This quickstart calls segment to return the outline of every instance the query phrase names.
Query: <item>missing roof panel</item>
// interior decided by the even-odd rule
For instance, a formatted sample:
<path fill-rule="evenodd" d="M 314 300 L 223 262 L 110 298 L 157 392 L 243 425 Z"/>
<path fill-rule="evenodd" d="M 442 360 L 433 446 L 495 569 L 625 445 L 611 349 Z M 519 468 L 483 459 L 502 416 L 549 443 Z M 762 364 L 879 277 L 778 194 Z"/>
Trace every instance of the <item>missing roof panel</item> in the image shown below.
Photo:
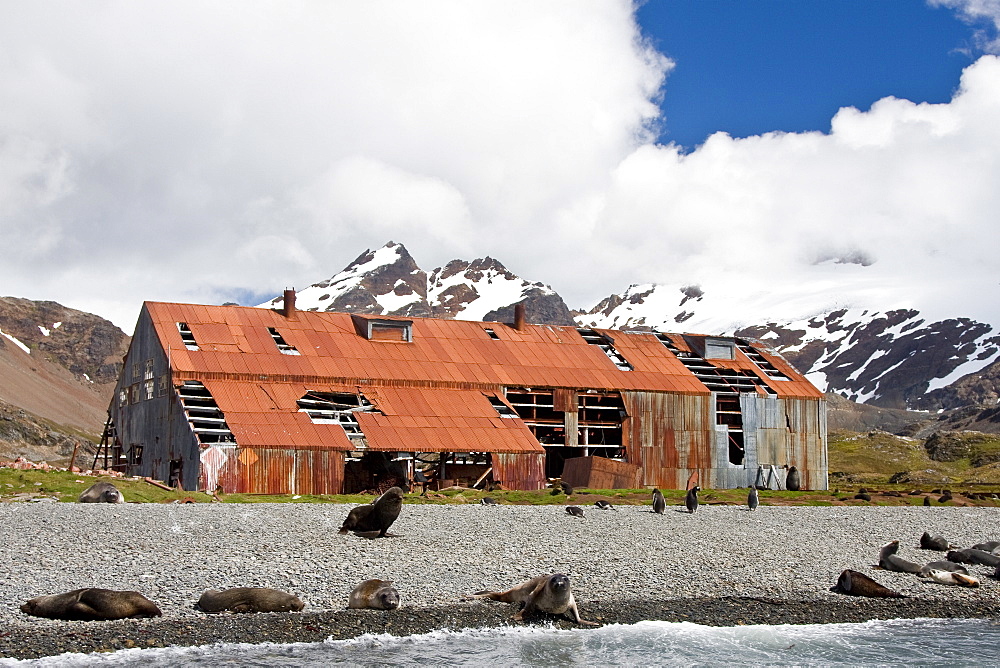
<path fill-rule="evenodd" d="M 598 346 L 620 371 L 630 371 L 634 369 L 633 365 L 615 348 L 611 339 L 605 335 L 588 328 L 577 328 L 577 330 L 587 343 Z"/>
<path fill-rule="evenodd" d="M 268 330 L 277 347 L 282 354 L 291 355 L 300 355 L 299 351 L 293 346 L 287 343 L 277 329 L 272 327 L 267 327 Z"/>

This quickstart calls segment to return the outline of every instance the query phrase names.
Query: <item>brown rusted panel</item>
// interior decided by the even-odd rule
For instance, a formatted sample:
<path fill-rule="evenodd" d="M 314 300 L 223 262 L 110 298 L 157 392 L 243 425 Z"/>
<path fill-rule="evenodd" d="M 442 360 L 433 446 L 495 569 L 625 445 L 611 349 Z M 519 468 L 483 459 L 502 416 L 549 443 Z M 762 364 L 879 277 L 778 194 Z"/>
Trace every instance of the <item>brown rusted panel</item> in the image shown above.
<path fill-rule="evenodd" d="M 641 480 L 642 474 L 638 465 L 614 460 L 603 457 L 589 456 L 569 459 L 565 461 L 562 480 L 573 487 L 583 487 L 593 489 L 635 489 L 642 487 Z"/>
<path fill-rule="evenodd" d="M 578 399 L 577 392 L 572 389 L 554 389 L 553 394 L 554 410 L 564 412 L 577 412 L 578 406 Z"/>
<path fill-rule="evenodd" d="M 520 454 L 492 453 L 493 479 L 509 489 L 531 491 L 545 488 L 547 481 L 545 474 L 545 455 L 533 453 Z"/>
<path fill-rule="evenodd" d="M 295 467 L 294 488 L 289 492 L 297 494 L 339 494 L 343 492 L 344 469 L 344 453 L 340 451 L 308 450 L 295 450 L 294 454 L 295 458 Z"/>
<path fill-rule="evenodd" d="M 713 465 L 714 433 L 710 395 L 684 395 L 650 392 L 622 392 L 623 401 L 630 418 L 629 436 L 626 445 L 628 461 L 641 467 L 643 485 L 672 489 L 682 488 L 691 473 L 698 472 L 707 478 Z"/>

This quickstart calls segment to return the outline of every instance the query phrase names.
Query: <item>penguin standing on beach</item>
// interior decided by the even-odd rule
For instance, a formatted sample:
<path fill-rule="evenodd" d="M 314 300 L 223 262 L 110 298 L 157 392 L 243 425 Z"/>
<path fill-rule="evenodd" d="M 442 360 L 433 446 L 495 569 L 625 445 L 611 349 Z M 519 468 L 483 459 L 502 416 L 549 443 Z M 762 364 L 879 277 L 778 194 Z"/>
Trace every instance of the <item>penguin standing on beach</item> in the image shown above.
<path fill-rule="evenodd" d="M 659 489 L 654 489 L 652 493 L 652 499 L 653 513 L 662 514 L 665 512 L 665 500 Z"/>
<path fill-rule="evenodd" d="M 697 494 L 700 489 L 697 485 L 688 490 L 685 500 L 685 505 L 689 513 L 694 513 L 697 509 L 699 505 L 698 495 Z"/>
<path fill-rule="evenodd" d="M 750 511 L 755 511 L 759 504 L 759 498 L 758 491 L 756 486 L 751 486 L 748 496 L 747 504 Z"/>

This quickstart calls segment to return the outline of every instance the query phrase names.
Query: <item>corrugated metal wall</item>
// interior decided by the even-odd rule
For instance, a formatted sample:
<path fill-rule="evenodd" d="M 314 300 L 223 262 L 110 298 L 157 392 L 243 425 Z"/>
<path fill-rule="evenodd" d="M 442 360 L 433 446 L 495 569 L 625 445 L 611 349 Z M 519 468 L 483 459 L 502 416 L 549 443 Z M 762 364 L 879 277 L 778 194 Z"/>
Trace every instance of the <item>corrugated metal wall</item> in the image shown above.
<path fill-rule="evenodd" d="M 706 480 L 710 475 L 715 447 L 714 430 L 714 400 L 708 395 L 686 395 L 650 392 L 622 392 L 623 403 L 628 414 L 628 439 L 626 447 L 628 461 L 642 467 L 643 485 L 668 489 L 684 488 L 691 472 L 697 470 Z"/>
<path fill-rule="evenodd" d="M 523 454 L 503 453 L 492 453 L 493 478 L 507 488 L 527 491 L 544 489 L 548 483 L 545 474 L 545 453 L 527 453 Z"/>
<path fill-rule="evenodd" d="M 259 448 L 246 448 L 229 445 L 213 445 L 204 449 L 201 458 L 203 488 L 211 492 L 220 486 L 225 493 L 286 494 L 342 494 L 344 478 L 344 453 L 340 451 L 315 449 Z"/>
<path fill-rule="evenodd" d="M 803 489 L 828 489 L 826 414 L 826 400 L 798 399 L 763 397 L 749 394 L 741 396 L 741 409 L 743 413 L 745 435 L 752 435 L 755 445 L 755 469 L 757 464 L 771 464 L 777 466 L 796 466 L 800 473 Z"/>

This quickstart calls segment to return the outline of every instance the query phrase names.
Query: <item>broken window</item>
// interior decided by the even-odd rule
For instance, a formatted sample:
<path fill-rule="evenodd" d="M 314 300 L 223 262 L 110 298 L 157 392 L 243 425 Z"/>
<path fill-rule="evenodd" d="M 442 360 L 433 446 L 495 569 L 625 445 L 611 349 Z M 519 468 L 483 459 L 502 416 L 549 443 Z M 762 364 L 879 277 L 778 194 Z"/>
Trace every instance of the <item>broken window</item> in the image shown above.
<path fill-rule="evenodd" d="M 177 325 L 182 341 L 184 344 L 186 349 L 197 351 L 199 348 L 196 342 L 193 334 L 187 323 L 183 322 L 178 322 Z"/>
<path fill-rule="evenodd" d="M 515 418 L 519 417 L 515 411 L 501 399 L 494 395 L 486 395 L 490 402 L 501 418 Z"/>
<path fill-rule="evenodd" d="M 291 355 L 300 355 L 299 351 L 293 346 L 287 343 L 277 329 L 272 327 L 267 327 L 268 330 L 277 347 L 282 354 Z"/>
<path fill-rule="evenodd" d="M 310 391 L 297 401 L 299 411 L 308 414 L 312 422 L 318 424 L 339 424 L 344 430 L 348 437 L 359 450 L 367 449 L 367 442 L 355 416 L 356 412 L 370 412 L 375 410 L 374 406 L 360 393 Z"/>
<path fill-rule="evenodd" d="M 138 383 L 135 383 L 129 386 L 129 400 L 130 404 L 135 404 L 139 403 L 140 399 L 140 388 Z"/>
<path fill-rule="evenodd" d="M 626 371 L 630 371 L 634 368 L 620 352 L 616 350 L 611 339 L 606 335 L 599 333 L 592 329 L 584 328 L 577 328 L 577 330 L 587 343 L 598 346 L 605 354 L 616 366 L 619 370 Z"/>
<path fill-rule="evenodd" d="M 154 385 L 155 385 L 153 380 L 145 380 L 143 386 L 144 400 L 149 400 L 154 398 Z"/>
<path fill-rule="evenodd" d="M 122 388 L 119 392 L 119 407 L 126 406 L 129 402 L 129 392 L 128 388 Z"/>
<path fill-rule="evenodd" d="M 157 393 L 159 397 L 163 397 L 167 395 L 169 384 L 169 377 L 167 374 L 159 375 L 158 382 L 158 389 Z"/>
<path fill-rule="evenodd" d="M 788 376 L 781 372 L 747 341 L 741 339 L 737 339 L 737 347 L 769 378 L 775 380 L 790 380 Z"/>
<path fill-rule="evenodd" d="M 488 334 L 491 339 L 495 340 L 499 340 L 500 338 L 492 328 L 484 328 L 485 332 Z"/>
<path fill-rule="evenodd" d="M 236 440 L 226 422 L 223 412 L 208 389 L 200 381 L 184 381 L 182 385 L 177 387 L 177 391 L 192 430 L 202 444 L 209 443 L 235 443 Z"/>
<path fill-rule="evenodd" d="M 142 464 L 143 446 L 138 444 L 132 444 L 128 452 L 128 464 L 131 466 L 138 466 Z"/>
<path fill-rule="evenodd" d="M 143 378 L 145 380 L 151 380 L 154 378 L 153 365 L 153 359 L 149 359 L 145 361 L 145 370 Z"/>

